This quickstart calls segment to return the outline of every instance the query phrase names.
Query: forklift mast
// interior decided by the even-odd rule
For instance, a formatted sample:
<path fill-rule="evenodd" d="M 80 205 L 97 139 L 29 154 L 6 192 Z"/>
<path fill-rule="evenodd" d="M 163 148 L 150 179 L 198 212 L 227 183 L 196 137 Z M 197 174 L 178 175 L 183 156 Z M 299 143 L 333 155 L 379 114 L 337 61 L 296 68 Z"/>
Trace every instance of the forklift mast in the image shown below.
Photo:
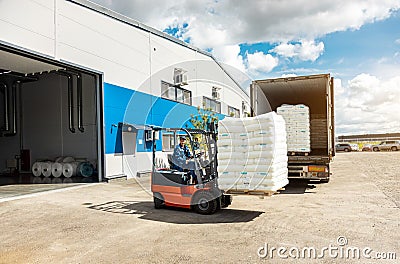
<path fill-rule="evenodd" d="M 152 127 L 153 139 L 157 138 L 156 137 L 156 133 L 158 133 L 161 131 L 182 131 L 186 134 L 189 139 L 189 143 L 192 150 L 194 149 L 194 139 L 192 134 L 200 134 L 205 135 L 206 144 L 207 144 L 208 153 L 210 160 L 210 173 L 215 177 L 219 176 L 217 174 L 217 143 L 216 145 L 217 139 L 217 125 L 214 123 L 210 123 L 209 127 L 209 131 L 198 129 L 173 128 Z M 153 140 L 152 155 L 152 163 L 153 171 L 156 167 L 156 151 L 157 145 L 156 140 Z"/>

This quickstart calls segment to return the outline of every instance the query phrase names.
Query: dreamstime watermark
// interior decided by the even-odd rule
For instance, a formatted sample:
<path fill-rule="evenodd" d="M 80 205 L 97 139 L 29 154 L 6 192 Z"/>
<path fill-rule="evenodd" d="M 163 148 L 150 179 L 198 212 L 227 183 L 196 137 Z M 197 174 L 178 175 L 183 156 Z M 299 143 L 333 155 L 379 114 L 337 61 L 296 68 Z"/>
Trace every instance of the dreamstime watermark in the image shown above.
<path fill-rule="evenodd" d="M 278 247 L 274 247 L 265 242 L 264 246 L 258 248 L 257 255 L 261 258 L 267 258 L 271 259 L 275 258 L 286 259 L 321 259 L 325 258 L 340 259 L 358 259 L 395 260 L 397 257 L 396 252 L 378 252 L 369 247 L 361 247 L 348 246 L 348 239 L 344 236 L 339 236 L 336 241 L 336 244 L 329 244 L 329 246 L 320 248 L 312 247 L 283 247 L 285 246 Z"/>

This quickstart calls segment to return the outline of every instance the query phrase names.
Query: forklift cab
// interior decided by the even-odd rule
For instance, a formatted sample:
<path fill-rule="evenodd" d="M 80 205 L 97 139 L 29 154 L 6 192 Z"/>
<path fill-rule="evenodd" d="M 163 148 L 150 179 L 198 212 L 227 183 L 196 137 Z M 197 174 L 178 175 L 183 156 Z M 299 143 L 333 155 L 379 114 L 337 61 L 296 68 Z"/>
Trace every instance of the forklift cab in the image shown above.
<path fill-rule="evenodd" d="M 217 162 L 216 157 L 217 151 L 215 130 L 207 131 L 196 129 L 172 128 L 153 128 L 154 133 L 172 133 L 178 137 L 186 136 L 186 146 L 191 154 L 184 163 L 178 162 L 173 153 L 168 154 L 168 159 L 167 166 L 160 167 L 156 161 L 156 141 L 153 141 L 153 161 L 151 183 L 151 189 L 153 193 L 155 208 L 159 209 L 165 206 L 179 207 L 192 209 L 201 214 L 211 214 L 215 212 L 219 209 L 228 206 L 231 201 L 231 197 L 223 194 L 219 189 L 217 183 Z"/>

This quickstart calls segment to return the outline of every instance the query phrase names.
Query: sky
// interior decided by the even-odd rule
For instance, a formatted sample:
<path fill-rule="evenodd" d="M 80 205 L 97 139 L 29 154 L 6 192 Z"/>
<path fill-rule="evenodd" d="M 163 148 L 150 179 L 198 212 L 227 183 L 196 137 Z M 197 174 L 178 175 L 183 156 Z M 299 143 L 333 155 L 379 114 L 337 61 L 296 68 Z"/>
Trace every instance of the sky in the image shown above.
<path fill-rule="evenodd" d="M 213 54 L 218 60 L 234 67 L 245 73 L 252 79 L 259 79 L 327 73 L 335 78 L 335 113 L 336 135 L 400 132 L 400 0 L 337 0 L 333 1 L 319 0 L 254 0 L 250 1 L 230 0 L 132 0 L 128 1 L 114 0 L 91 0 L 94 2 L 167 33 Z"/>

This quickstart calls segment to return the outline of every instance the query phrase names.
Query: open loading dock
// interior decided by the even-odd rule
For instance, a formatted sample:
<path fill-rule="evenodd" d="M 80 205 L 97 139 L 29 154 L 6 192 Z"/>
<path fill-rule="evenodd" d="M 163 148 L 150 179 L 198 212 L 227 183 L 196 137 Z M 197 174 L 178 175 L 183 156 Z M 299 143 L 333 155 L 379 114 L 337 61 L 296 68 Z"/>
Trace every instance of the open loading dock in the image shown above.
<path fill-rule="evenodd" d="M 102 137 L 102 110 L 101 75 L 87 70 L 65 64 L 55 63 L 48 59 L 22 51 L 0 46 L 0 185 L 20 183 L 51 183 L 96 182 L 102 179 L 103 162 Z M 34 177 L 32 170 L 33 164 L 38 161 L 52 163 L 57 160 L 61 164 L 57 176 L 50 175 Z M 65 177 L 64 166 L 68 161 L 72 167 L 72 171 Z M 86 171 L 80 171 L 78 165 L 86 161 Z"/>

